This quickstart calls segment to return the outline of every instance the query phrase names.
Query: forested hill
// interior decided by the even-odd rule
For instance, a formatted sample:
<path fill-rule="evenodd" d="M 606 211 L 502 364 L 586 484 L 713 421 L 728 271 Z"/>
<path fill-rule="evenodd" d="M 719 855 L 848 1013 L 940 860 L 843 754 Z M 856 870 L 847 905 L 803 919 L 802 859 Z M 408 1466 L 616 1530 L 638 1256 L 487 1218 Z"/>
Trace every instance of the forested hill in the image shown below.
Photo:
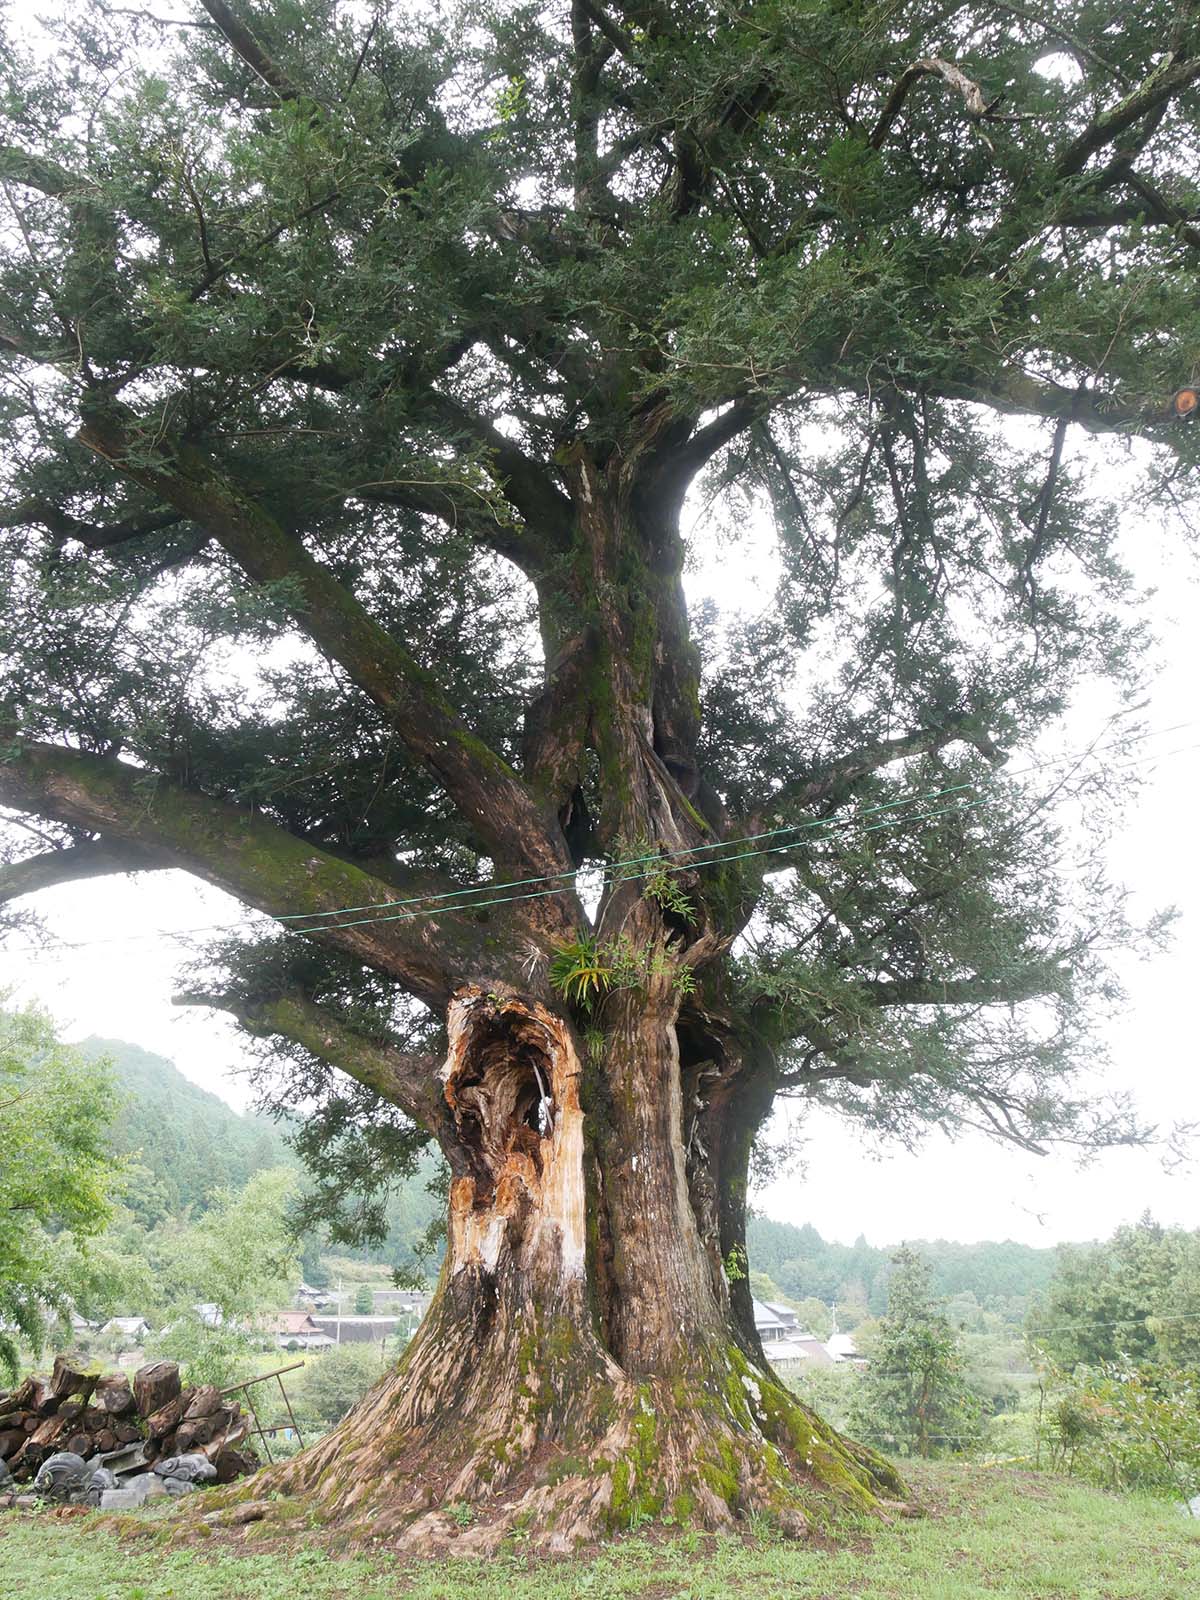
<path fill-rule="evenodd" d="M 889 1259 L 899 1241 L 885 1247 L 870 1246 L 862 1236 L 850 1246 L 825 1241 L 812 1225 L 796 1226 L 755 1215 L 749 1222 L 747 1237 L 750 1271 L 764 1273 L 790 1299 L 816 1298 L 880 1316 L 886 1309 Z M 949 1297 L 970 1292 L 981 1305 L 1003 1312 L 1009 1308 L 1003 1303 L 1020 1301 L 1045 1288 L 1055 1268 L 1056 1254 L 1054 1247 L 1038 1248 L 1010 1241 L 967 1244 L 944 1240 L 907 1242 L 932 1263 L 935 1293 Z"/>
<path fill-rule="evenodd" d="M 106 1057 L 114 1070 L 123 1101 L 114 1120 L 112 1141 L 115 1153 L 133 1156 L 144 1172 L 137 1175 L 127 1202 L 143 1223 L 151 1224 L 167 1217 L 204 1212 L 215 1190 L 241 1188 L 252 1174 L 267 1167 L 298 1164 L 280 1129 L 269 1120 L 252 1115 L 241 1116 L 217 1096 L 189 1081 L 169 1060 L 125 1041 L 90 1037 L 78 1046 L 87 1057 Z"/>

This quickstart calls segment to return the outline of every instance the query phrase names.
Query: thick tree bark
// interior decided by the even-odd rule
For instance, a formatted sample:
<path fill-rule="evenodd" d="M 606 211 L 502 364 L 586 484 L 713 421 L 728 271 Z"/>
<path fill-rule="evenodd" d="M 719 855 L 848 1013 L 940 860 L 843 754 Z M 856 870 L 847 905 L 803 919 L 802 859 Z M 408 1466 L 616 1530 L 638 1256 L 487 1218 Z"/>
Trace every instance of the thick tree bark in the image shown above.
<path fill-rule="evenodd" d="M 314 1512 L 354 1536 L 395 1538 L 403 1549 L 487 1552 L 516 1529 L 527 1529 L 536 1547 L 554 1550 L 667 1513 L 714 1528 L 730 1527 L 752 1511 L 776 1516 L 792 1532 L 823 1523 L 840 1509 L 867 1510 L 903 1494 L 903 1486 L 884 1460 L 842 1438 L 798 1403 L 749 1348 L 721 1266 L 720 1239 L 745 1211 L 697 1204 L 696 1135 L 689 1164 L 682 1083 L 695 1098 L 695 1077 L 681 1068 L 676 992 L 665 973 L 645 991 L 619 994 L 586 1044 L 568 1019 L 530 997 L 466 986 L 449 1006 L 449 1051 L 439 1076 L 450 1126 L 441 1136 L 452 1170 L 447 1253 L 434 1303 L 402 1360 L 334 1432 L 290 1462 L 204 1501 L 235 1518 L 248 1494 L 272 1517 Z M 736 1117 L 722 1148 L 725 1184 L 744 1196 L 747 1137 Z"/>

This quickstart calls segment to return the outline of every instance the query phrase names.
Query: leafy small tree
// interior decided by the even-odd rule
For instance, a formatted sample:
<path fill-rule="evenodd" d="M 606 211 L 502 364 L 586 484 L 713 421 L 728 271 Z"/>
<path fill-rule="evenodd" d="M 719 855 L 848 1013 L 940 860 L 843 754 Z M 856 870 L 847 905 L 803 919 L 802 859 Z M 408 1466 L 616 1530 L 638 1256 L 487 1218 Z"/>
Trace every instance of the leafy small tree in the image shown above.
<path fill-rule="evenodd" d="M 1178 1500 L 1191 1500 L 1200 1490 L 1200 1373 L 1147 1365 L 1104 1363 L 1094 1368 L 1079 1368 L 1074 1383 L 1067 1383 L 1043 1414 L 1042 1437 L 1049 1447 L 1050 1466 L 1116 1490 L 1144 1490 Z"/>
<path fill-rule="evenodd" d="M 354 1311 L 356 1315 L 372 1315 L 374 1308 L 374 1300 L 371 1288 L 368 1284 L 362 1283 L 357 1288 L 354 1301 Z"/>
<path fill-rule="evenodd" d="M 343 1344 L 326 1350 L 308 1361 L 303 1371 L 289 1390 L 295 1412 L 303 1428 L 307 1423 L 322 1433 L 335 1426 L 387 1369 L 377 1344 Z"/>
<path fill-rule="evenodd" d="M 168 1276 L 176 1304 L 213 1303 L 223 1322 L 247 1321 L 289 1299 L 299 1270 L 295 1242 L 289 1223 L 289 1209 L 298 1185 L 297 1173 L 287 1168 L 270 1168 L 254 1175 L 240 1191 L 222 1191 L 200 1221 L 175 1233 L 164 1253 L 162 1269 Z"/>
<path fill-rule="evenodd" d="M 904 1247 L 893 1256 L 887 1313 L 881 1320 L 870 1349 L 870 1365 L 850 1404 L 851 1425 L 861 1436 L 895 1454 L 927 1456 L 961 1451 L 982 1438 L 982 1401 L 967 1381 L 960 1338 L 932 1296 L 930 1265 L 916 1253 Z"/>
<path fill-rule="evenodd" d="M 77 1302 L 85 1309 L 90 1281 L 85 1244 L 105 1228 L 122 1171 L 109 1155 L 107 1137 L 114 1106 L 112 1081 L 102 1065 L 87 1062 L 56 1039 L 50 1019 L 37 1010 L 0 1010 L 0 1369 L 15 1377 L 18 1365 L 18 1337 L 39 1351 L 46 1332 L 47 1312 L 67 1316 Z"/>

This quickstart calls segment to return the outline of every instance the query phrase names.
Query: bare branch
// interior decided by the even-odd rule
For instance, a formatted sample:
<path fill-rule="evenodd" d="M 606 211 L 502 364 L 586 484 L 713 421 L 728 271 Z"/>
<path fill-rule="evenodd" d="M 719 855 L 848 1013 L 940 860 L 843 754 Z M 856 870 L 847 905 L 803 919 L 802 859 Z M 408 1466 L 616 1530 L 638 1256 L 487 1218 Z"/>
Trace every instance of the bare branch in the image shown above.
<path fill-rule="evenodd" d="M 954 63 L 939 57 L 927 57 L 919 60 L 905 70 L 895 83 L 869 139 L 870 146 L 877 150 L 881 148 L 900 112 L 911 88 L 925 76 L 937 76 L 961 95 L 968 120 L 975 125 L 991 122 L 1021 120 L 1016 117 L 999 115 L 995 109 L 999 99 L 987 102 L 978 84 L 964 74 Z"/>
<path fill-rule="evenodd" d="M 93 550 L 100 550 L 131 541 L 179 524 L 185 519 L 179 513 L 165 512 L 106 525 L 88 522 L 75 517 L 61 508 L 40 500 L 28 499 L 7 507 L 0 505 L 0 529 L 27 526 L 42 526 L 61 541 L 74 540 Z"/>

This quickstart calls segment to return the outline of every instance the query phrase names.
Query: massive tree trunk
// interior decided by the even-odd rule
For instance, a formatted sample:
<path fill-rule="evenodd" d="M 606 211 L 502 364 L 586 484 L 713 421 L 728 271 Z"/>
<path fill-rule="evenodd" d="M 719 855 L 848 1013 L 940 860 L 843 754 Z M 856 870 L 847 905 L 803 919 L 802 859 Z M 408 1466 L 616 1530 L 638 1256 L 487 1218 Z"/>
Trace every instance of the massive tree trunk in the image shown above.
<path fill-rule="evenodd" d="M 722 1259 L 717 1183 L 744 1196 L 747 1139 L 735 1127 L 726 1154 L 738 1171 L 700 1175 L 699 1111 L 694 1112 L 689 1160 L 674 988 L 665 974 L 642 991 L 619 994 L 585 1044 L 570 1022 L 534 999 L 467 986 L 448 1009 L 449 1052 L 440 1077 L 455 1133 L 445 1144 L 452 1166 L 447 1253 L 433 1304 L 402 1360 L 330 1435 L 287 1464 L 272 1468 L 226 1498 L 284 1493 L 275 1515 L 318 1514 L 352 1536 L 392 1537 L 411 1550 L 485 1551 L 516 1530 L 553 1551 L 663 1515 L 719 1529 L 761 1512 L 795 1533 L 850 1508 L 864 1511 L 903 1493 L 903 1485 L 882 1458 L 846 1440 L 802 1406 L 770 1372 L 732 1306 Z"/>

